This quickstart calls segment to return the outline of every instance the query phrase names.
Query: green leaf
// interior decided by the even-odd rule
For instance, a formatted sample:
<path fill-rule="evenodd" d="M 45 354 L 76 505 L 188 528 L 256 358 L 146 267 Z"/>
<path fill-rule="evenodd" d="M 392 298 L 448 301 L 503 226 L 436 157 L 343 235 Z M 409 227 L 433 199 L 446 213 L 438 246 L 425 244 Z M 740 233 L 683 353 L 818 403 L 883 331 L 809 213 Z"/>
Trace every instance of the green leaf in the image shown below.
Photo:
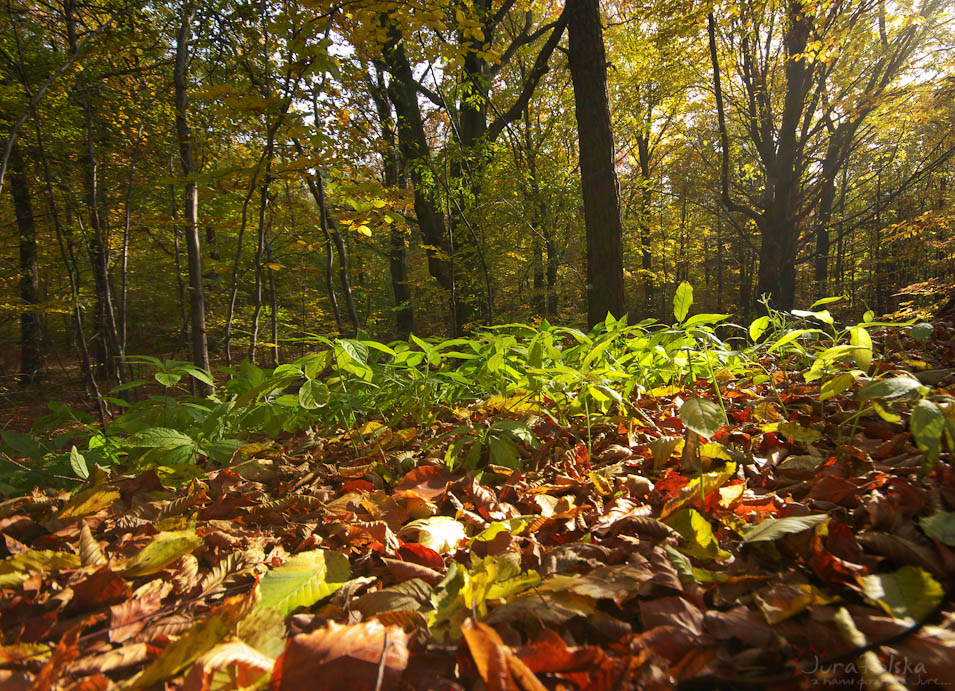
<path fill-rule="evenodd" d="M 683 536 L 686 541 L 680 548 L 684 553 L 695 558 L 720 561 L 730 558 L 730 553 L 720 549 L 713 532 L 712 526 L 708 520 L 694 509 L 684 509 L 667 518 L 664 522 Z"/>
<path fill-rule="evenodd" d="M 910 330 L 910 334 L 915 340 L 922 341 L 930 337 L 934 331 L 934 327 L 931 323 L 923 322 L 912 326 Z"/>
<path fill-rule="evenodd" d="M 940 541 L 947 545 L 955 547 L 955 512 L 938 511 L 930 516 L 920 518 L 919 522 L 922 529 L 925 534 L 930 537 Z"/>
<path fill-rule="evenodd" d="M 347 558 L 336 552 L 319 549 L 298 554 L 292 557 L 282 565 L 268 572 L 262 577 L 259 587 L 261 598 L 255 609 L 273 607 L 284 616 L 301 607 L 308 607 L 336 592 L 350 577 L 350 567 Z"/>
<path fill-rule="evenodd" d="M 873 399 L 886 399 L 899 397 L 908 394 L 923 385 L 917 379 L 902 376 L 868 382 L 854 393 L 854 397 L 858 400 L 865 401 Z"/>
<path fill-rule="evenodd" d="M 466 537 L 464 525 L 450 517 L 441 515 L 413 521 L 402 528 L 399 534 L 417 531 L 419 543 L 441 554 L 447 553 L 454 549 L 460 541 Z"/>
<path fill-rule="evenodd" d="M 855 381 L 855 375 L 849 372 L 843 372 L 826 382 L 821 386 L 819 400 L 824 401 L 840 394 L 847 390 Z"/>
<path fill-rule="evenodd" d="M 782 434 L 792 437 L 795 442 L 812 443 L 822 438 L 823 434 L 818 430 L 814 428 L 802 426 L 795 422 L 778 423 L 776 431 Z"/>
<path fill-rule="evenodd" d="M 490 459 L 492 463 L 512 469 L 517 468 L 521 459 L 519 451 L 513 441 L 507 437 L 490 436 L 488 439 L 488 446 L 490 454 Z"/>
<path fill-rule="evenodd" d="M 155 380 L 164 387 L 171 387 L 176 385 L 181 379 L 182 375 L 164 372 L 159 372 L 154 375 Z"/>
<path fill-rule="evenodd" d="M 807 318 L 813 318 L 823 322 L 831 326 L 834 322 L 833 318 L 828 310 L 823 310 L 818 312 L 802 310 L 792 310 L 792 315 Z"/>
<path fill-rule="evenodd" d="M 859 579 L 866 596 L 875 601 L 894 617 L 911 621 L 921 619 L 932 610 L 943 596 L 943 587 L 923 568 L 909 565 L 901 568 L 893 573 L 868 575 Z"/>
<path fill-rule="evenodd" d="M 816 333 L 824 333 L 819 329 L 799 329 L 790 331 L 779 339 L 769 348 L 768 352 L 771 352 L 779 348 L 792 342 L 805 335 Z"/>
<path fill-rule="evenodd" d="M 434 348 L 429 343 L 418 337 L 413 333 L 409 335 L 409 340 L 420 348 L 426 353 L 430 352 Z"/>
<path fill-rule="evenodd" d="M 850 338 L 850 344 L 855 347 L 852 354 L 858 367 L 863 370 L 868 370 L 871 364 L 873 356 L 873 350 L 872 341 L 870 336 L 865 328 L 860 326 L 855 326 L 850 328 L 849 334 Z"/>
<path fill-rule="evenodd" d="M 818 300 L 811 305 L 810 306 L 810 310 L 814 310 L 818 307 L 828 304 L 831 304 L 845 299 L 845 296 L 832 296 L 828 297 L 825 297 Z"/>
<path fill-rule="evenodd" d="M 934 402 L 924 399 L 918 402 L 912 412 L 910 419 L 910 429 L 918 448 L 926 454 L 927 461 L 931 464 L 937 460 L 946 420 L 941 410 Z"/>
<path fill-rule="evenodd" d="M 825 522 L 829 518 L 825 513 L 806 516 L 795 516 L 778 519 L 770 518 L 764 520 L 758 525 L 747 531 L 743 536 L 743 542 L 771 541 L 790 533 L 795 533 L 803 531 Z"/>
<path fill-rule="evenodd" d="M 363 364 L 367 364 L 368 350 L 366 346 L 359 341 L 348 339 L 342 339 L 337 342 L 343 351 L 354 361 Z"/>
<path fill-rule="evenodd" d="M 673 314 L 678 323 L 682 323 L 686 317 L 693 302 L 693 292 L 692 285 L 685 281 L 677 287 L 673 300 Z"/>
<path fill-rule="evenodd" d="M 126 441 L 128 446 L 138 448 L 173 449 L 184 446 L 195 446 L 193 439 L 187 435 L 175 429 L 160 427 L 151 427 L 130 436 Z"/>
<path fill-rule="evenodd" d="M 215 381 L 207 371 L 193 365 L 184 365 L 180 368 L 185 371 L 195 379 L 210 386 L 215 386 Z"/>
<path fill-rule="evenodd" d="M 177 531 L 168 531 L 157 534 L 149 544 L 125 564 L 123 574 L 127 577 L 133 578 L 153 574 L 172 564 L 181 557 L 199 547 L 204 542 L 193 529 Z"/>
<path fill-rule="evenodd" d="M 70 456 L 70 465 L 75 475 L 84 480 L 89 479 L 89 470 L 84 456 L 79 453 L 75 445 L 71 447 Z"/>
<path fill-rule="evenodd" d="M 685 401 L 679 410 L 679 417 L 686 427 L 702 436 L 711 437 L 726 423 L 722 409 L 710 401 L 698 398 L 692 398 Z"/>
<path fill-rule="evenodd" d="M 324 383 L 310 379 L 307 379 L 300 388 L 298 394 L 298 398 L 299 404 L 303 409 L 310 410 L 321 408 L 328 403 L 330 395 L 329 389 Z"/>
<path fill-rule="evenodd" d="M 752 341 L 756 342 L 761 337 L 768 327 L 770 323 L 770 319 L 769 316 L 763 316 L 753 320 L 749 327 L 749 335 Z"/>
<path fill-rule="evenodd" d="M 725 314 L 707 313 L 702 313 L 689 318 L 683 325 L 686 329 L 699 326 L 717 323 L 729 318 L 730 315 Z"/>
<path fill-rule="evenodd" d="M 138 387 L 148 383 L 150 383 L 146 380 L 132 380 L 116 386 L 110 389 L 109 393 L 113 394 Z"/>

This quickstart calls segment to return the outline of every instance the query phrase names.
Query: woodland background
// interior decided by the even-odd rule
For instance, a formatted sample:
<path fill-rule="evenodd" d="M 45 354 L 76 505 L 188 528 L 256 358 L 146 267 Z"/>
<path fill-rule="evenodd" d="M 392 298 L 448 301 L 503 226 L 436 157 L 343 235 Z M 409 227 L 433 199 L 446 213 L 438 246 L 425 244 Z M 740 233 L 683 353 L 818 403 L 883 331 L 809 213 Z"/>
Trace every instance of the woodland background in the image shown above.
<path fill-rule="evenodd" d="M 955 276 L 951 179 L 955 162 L 955 25 L 951 6 L 942 0 L 880 0 L 604 3 L 548 0 L 227 2 L 9 1 L 0 17 L 0 117 L 7 135 L 0 205 L 0 343 L 8 387 L 79 353 L 89 386 L 101 377 L 123 380 L 123 356 L 139 352 L 187 353 L 196 364 L 252 358 L 271 365 L 304 353 L 309 334 L 456 335 L 482 324 L 540 320 L 593 325 L 610 312 L 636 320 L 668 315 L 676 286 L 687 280 L 696 287 L 696 305 L 707 312 L 755 313 L 761 295 L 781 310 L 807 305 L 823 295 L 844 295 L 846 316 L 924 311 L 944 304 Z"/>

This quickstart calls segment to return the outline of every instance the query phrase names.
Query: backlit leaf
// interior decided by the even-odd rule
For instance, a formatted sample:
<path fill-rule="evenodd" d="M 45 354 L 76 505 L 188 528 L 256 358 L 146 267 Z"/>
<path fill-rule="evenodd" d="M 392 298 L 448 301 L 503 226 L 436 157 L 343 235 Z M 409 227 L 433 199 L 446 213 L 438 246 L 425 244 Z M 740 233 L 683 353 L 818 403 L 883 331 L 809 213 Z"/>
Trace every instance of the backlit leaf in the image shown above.
<path fill-rule="evenodd" d="M 673 313 L 675 318 L 678 323 L 682 323 L 685 319 L 693 302 L 693 289 L 690 283 L 683 281 L 677 288 L 673 300 Z"/>
<path fill-rule="evenodd" d="M 350 567 L 347 559 L 337 552 L 319 549 L 294 555 L 282 565 L 267 572 L 262 578 L 259 585 L 261 597 L 255 609 L 271 607 L 286 615 L 300 607 L 308 607 L 337 591 L 350 578 Z"/>
<path fill-rule="evenodd" d="M 176 561 L 202 544 L 202 539 L 196 533 L 194 529 L 162 532 L 155 536 L 151 542 L 124 565 L 123 573 L 128 577 L 137 577 L 153 574 Z"/>
<path fill-rule="evenodd" d="M 717 405 L 709 400 L 697 398 L 692 398 L 685 401 L 680 409 L 679 416 L 686 427 L 705 437 L 712 437 L 726 422 L 722 409 Z"/>

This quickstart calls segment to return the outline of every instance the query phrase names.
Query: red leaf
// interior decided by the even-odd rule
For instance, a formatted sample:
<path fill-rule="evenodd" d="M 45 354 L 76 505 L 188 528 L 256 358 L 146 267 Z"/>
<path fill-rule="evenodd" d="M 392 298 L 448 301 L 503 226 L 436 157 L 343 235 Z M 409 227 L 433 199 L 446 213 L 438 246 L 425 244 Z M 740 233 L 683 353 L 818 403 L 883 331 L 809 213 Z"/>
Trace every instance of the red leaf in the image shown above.
<path fill-rule="evenodd" d="M 418 543 L 404 543 L 398 548 L 397 553 L 402 560 L 414 563 L 436 570 L 444 570 L 444 562 L 441 556 L 435 551 L 425 546 Z"/>

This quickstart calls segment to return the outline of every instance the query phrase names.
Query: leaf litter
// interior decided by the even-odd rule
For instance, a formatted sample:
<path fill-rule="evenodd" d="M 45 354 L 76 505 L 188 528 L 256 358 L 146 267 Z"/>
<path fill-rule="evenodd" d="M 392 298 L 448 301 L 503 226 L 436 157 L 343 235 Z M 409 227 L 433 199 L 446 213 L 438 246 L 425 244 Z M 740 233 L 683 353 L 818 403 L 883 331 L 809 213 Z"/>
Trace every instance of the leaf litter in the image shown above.
<path fill-rule="evenodd" d="M 737 687 L 804 688 L 820 683 L 941 688 L 955 684 L 955 607 L 950 600 L 955 569 L 955 478 L 950 451 L 944 451 L 926 476 L 924 441 L 875 407 L 846 424 L 873 396 L 902 396 L 914 386 L 889 379 L 878 392 L 844 381 L 824 388 L 781 375 L 760 386 L 671 386 L 633 401 L 635 414 L 605 417 L 590 425 L 562 426 L 546 416 L 481 402 L 421 429 L 392 431 L 377 423 L 370 443 L 344 429 L 319 444 L 301 435 L 249 444 L 227 465 L 175 488 L 151 470 L 134 477 L 95 475 L 78 493 L 39 493 L 0 504 L 0 527 L 8 556 L 0 562 L 0 684 L 3 688 L 112 689 L 509 689 L 733 688 Z M 499 466 L 490 443 L 484 464 L 469 472 L 449 468 L 441 457 L 464 424 L 485 429 L 510 418 L 526 423 L 534 438 L 500 436 L 519 457 L 516 467 Z M 843 660 L 841 652 L 885 639 L 891 642 Z"/>

